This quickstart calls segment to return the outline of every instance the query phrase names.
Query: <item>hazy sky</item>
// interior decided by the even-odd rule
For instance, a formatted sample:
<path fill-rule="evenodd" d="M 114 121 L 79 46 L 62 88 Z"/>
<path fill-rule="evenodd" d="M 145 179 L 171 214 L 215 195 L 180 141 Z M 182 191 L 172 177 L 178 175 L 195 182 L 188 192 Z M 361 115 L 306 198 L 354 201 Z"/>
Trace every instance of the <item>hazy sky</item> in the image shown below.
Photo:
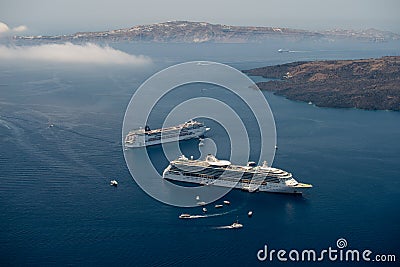
<path fill-rule="evenodd" d="M 25 33 L 36 34 L 56 34 L 73 33 L 79 31 L 94 31 L 128 27 L 139 24 L 146 24 L 171 20 L 188 20 L 237 25 L 278 26 L 314 30 L 339 28 L 363 29 L 372 27 L 384 30 L 388 30 L 400 33 L 400 0 L 260 0 L 195 0 L 147 0 L 141 1 L 129 0 L 112 0 L 108 1 L 98 0 L 0 0 L 0 22 L 6 23 L 11 29 L 21 25 L 26 25 L 28 29 Z"/>

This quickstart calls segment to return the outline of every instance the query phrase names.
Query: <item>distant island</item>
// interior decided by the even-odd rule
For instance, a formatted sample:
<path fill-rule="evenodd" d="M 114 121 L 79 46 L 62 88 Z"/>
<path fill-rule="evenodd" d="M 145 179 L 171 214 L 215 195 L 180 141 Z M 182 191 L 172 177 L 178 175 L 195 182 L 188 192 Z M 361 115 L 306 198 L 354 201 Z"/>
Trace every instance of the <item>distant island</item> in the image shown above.
<path fill-rule="evenodd" d="M 289 99 L 307 102 L 323 107 L 346 108 L 354 108 L 372 110 L 387 110 L 400 111 L 400 56 L 388 56 L 376 59 L 342 60 L 313 61 L 309 62 L 297 62 L 274 66 L 270 66 L 242 71 L 249 75 L 261 76 L 276 79 L 271 81 L 256 83 L 261 90 L 265 90 L 272 91 Z"/>
<path fill-rule="evenodd" d="M 92 32 L 80 32 L 69 35 L 45 36 L 15 36 L 14 40 L 24 42 L 28 41 L 59 42 L 119 42 L 123 41 L 136 42 L 153 42 L 164 43 L 168 42 L 177 43 L 202 43 L 206 42 L 221 43 L 235 43 L 258 42 L 274 39 L 286 39 L 295 41 L 307 39 L 332 41 L 345 39 L 378 42 L 382 42 L 394 40 L 400 40 L 400 35 L 387 31 L 382 31 L 375 29 L 359 30 L 361 31 L 339 29 L 323 31 L 311 31 L 278 27 L 235 26 L 224 25 L 220 24 L 213 24 L 205 22 L 177 21 L 169 21 L 148 25 L 138 25 L 133 27 L 106 31 Z"/>

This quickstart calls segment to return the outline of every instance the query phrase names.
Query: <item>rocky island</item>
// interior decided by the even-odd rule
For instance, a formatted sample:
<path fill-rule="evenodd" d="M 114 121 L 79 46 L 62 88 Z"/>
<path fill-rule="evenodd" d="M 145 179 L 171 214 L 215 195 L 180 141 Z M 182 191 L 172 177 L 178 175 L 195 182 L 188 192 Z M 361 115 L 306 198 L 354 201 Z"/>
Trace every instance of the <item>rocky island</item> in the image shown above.
<path fill-rule="evenodd" d="M 248 75 L 262 76 L 266 78 L 271 78 L 276 79 L 266 82 L 261 82 L 257 84 L 261 90 L 266 90 L 275 92 L 275 94 L 287 97 L 288 99 L 309 102 L 321 107 L 350 108 L 354 108 L 372 110 L 387 110 L 400 111 L 400 56 L 388 56 L 376 59 L 342 60 L 335 60 L 304 62 L 297 62 L 280 65 L 263 67 L 244 71 Z"/>
<path fill-rule="evenodd" d="M 170 21 L 160 23 L 145 25 L 137 25 L 129 28 L 92 32 L 79 32 L 69 35 L 43 36 L 15 36 L 14 40 L 24 43 L 29 42 L 120 42 L 137 42 L 174 43 L 234 43 L 263 42 L 274 39 L 282 39 L 291 41 L 308 40 L 324 40 L 328 41 L 343 40 L 354 40 L 372 42 L 383 42 L 396 40 L 400 40 L 400 35 L 395 33 L 375 29 L 355 30 L 346 30 L 340 29 L 321 31 L 312 31 L 279 27 L 239 26 L 216 24 L 205 22 L 179 21 Z"/>

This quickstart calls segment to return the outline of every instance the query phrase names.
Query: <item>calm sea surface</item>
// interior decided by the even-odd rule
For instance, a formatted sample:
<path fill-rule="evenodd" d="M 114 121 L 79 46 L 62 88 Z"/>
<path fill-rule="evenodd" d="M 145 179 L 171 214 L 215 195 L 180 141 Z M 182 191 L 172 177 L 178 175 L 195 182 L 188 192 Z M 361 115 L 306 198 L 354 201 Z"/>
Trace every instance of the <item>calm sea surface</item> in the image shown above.
<path fill-rule="evenodd" d="M 200 208 L 187 209 L 167 206 L 146 195 L 133 180 L 126 166 L 121 144 L 121 129 L 125 110 L 133 93 L 141 83 L 157 71 L 174 64 L 191 60 L 210 60 L 228 64 L 241 70 L 250 68 L 301 60 L 363 58 L 400 54 L 400 43 L 374 44 L 285 44 L 276 42 L 267 45 L 221 44 L 186 45 L 182 44 L 113 44 L 116 48 L 135 54 L 143 54 L 153 58 L 153 65 L 145 68 L 113 66 L 83 66 L 12 62 L 0 63 L 0 265 L 23 265 L 33 266 L 56 265 L 201 266 L 237 266 L 272 265 L 257 260 L 256 253 L 266 245 L 271 249 L 314 249 L 318 251 L 336 246 L 337 239 L 345 238 L 350 249 L 369 249 L 375 253 L 400 255 L 398 240 L 400 236 L 400 112 L 321 108 L 265 93 L 276 120 L 278 148 L 273 165 L 289 171 L 300 181 L 311 183 L 314 187 L 302 196 L 295 196 L 232 191 L 225 197 L 231 201 L 231 205 L 223 208 L 226 215 L 194 220 L 179 220 L 178 215 L 184 213 L 201 214 Z M 149 152 L 160 169 L 165 168 L 167 163 L 159 148 L 150 148 Z M 196 141 L 188 141 L 181 144 L 181 149 L 196 156 Z M 217 228 L 233 223 L 238 217 L 244 228 L 236 231 Z M 274 264 L 285 266 L 302 266 L 295 262 L 278 263 L 275 257 Z M 218 148 L 222 151 L 229 151 L 229 144 L 220 141 Z M 279 47 L 298 51 L 294 53 L 277 53 Z M 118 189 L 109 186 L 110 179 L 118 179 Z M 343 266 L 343 263 L 325 261 L 324 265 Z M 154 127 L 160 126 L 157 115 L 153 113 Z M 250 209 L 255 213 L 251 219 L 245 216 Z M 208 211 L 215 212 L 211 205 Z M 216 136 L 222 133 L 214 130 Z"/>

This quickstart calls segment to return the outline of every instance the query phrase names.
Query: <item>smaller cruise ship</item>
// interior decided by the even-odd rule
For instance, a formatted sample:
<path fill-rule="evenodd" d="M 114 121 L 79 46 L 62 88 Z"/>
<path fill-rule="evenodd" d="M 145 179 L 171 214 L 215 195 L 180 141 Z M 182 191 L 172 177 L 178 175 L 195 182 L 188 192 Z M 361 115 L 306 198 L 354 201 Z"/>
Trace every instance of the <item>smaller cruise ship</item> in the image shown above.
<path fill-rule="evenodd" d="M 303 189 L 312 188 L 311 184 L 298 183 L 289 172 L 268 166 L 266 162 L 261 166 L 256 166 L 255 162 L 249 162 L 247 166 L 233 165 L 230 161 L 217 159 L 214 155 L 208 154 L 205 160 L 197 160 L 189 159 L 182 155 L 178 159 L 171 161 L 169 166 L 163 171 L 163 178 L 168 180 L 192 183 L 204 185 L 211 185 L 234 188 L 241 189 L 250 192 L 260 191 L 265 192 L 286 193 L 301 194 Z"/>
<path fill-rule="evenodd" d="M 132 148 L 149 146 L 164 143 L 190 139 L 194 138 L 198 138 L 204 135 L 210 128 L 207 128 L 203 123 L 192 120 L 185 123 L 175 126 L 170 127 L 151 130 L 149 126 L 131 131 L 126 135 L 125 140 L 125 148 Z"/>

